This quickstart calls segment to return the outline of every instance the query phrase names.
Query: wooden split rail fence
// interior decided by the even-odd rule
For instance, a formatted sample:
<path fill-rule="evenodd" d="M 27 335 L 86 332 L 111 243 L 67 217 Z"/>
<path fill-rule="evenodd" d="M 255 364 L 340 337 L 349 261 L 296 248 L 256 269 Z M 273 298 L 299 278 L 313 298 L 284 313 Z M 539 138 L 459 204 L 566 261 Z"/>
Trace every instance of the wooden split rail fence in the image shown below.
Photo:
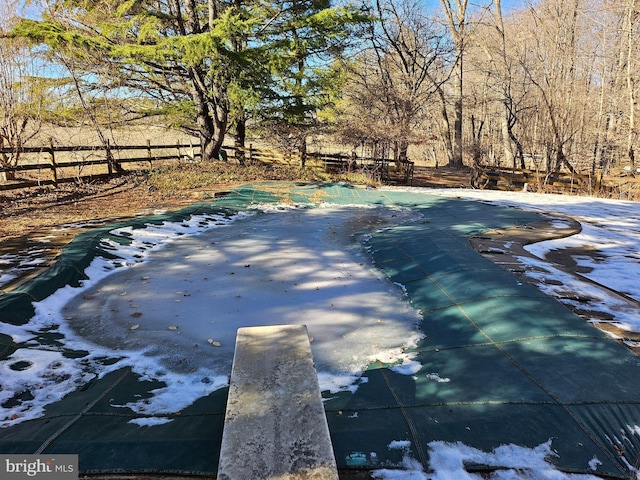
<path fill-rule="evenodd" d="M 494 166 L 478 166 L 472 174 L 472 185 L 477 188 L 486 189 L 517 191 L 527 190 L 540 192 L 559 193 L 568 192 L 596 196 L 614 196 L 618 198 L 637 199 L 640 194 L 640 178 L 636 178 L 631 174 L 626 174 L 603 176 L 602 171 L 591 174 L 584 174 L 565 172 L 550 172 Z"/>
<path fill-rule="evenodd" d="M 249 147 L 248 149 L 237 149 L 233 148 L 235 159 L 242 155 L 248 162 L 257 161 L 264 163 L 274 163 L 292 166 L 299 166 L 331 173 L 341 173 L 360 172 L 378 181 L 410 184 L 414 174 L 414 162 L 367 157 L 358 157 L 342 154 L 330 154 L 312 153 L 302 154 L 298 152 L 292 153 Z"/>
<path fill-rule="evenodd" d="M 23 147 L 18 150 L 22 158 L 27 158 L 27 163 L 19 163 L 14 166 L 0 166 L 0 173 L 10 177 L 17 177 L 19 173 L 25 173 L 25 178 L 0 182 L 0 191 L 73 182 L 85 179 L 93 179 L 112 176 L 118 174 L 152 168 L 154 162 L 189 158 L 196 159 L 200 156 L 191 144 L 152 145 L 148 140 L 146 145 L 68 146 L 57 146 L 52 143 L 43 147 Z M 0 156 L 15 153 L 12 148 L 0 149 Z"/>
<path fill-rule="evenodd" d="M 58 146 L 51 142 L 48 146 L 38 147 L 25 147 L 18 149 L 22 159 L 26 158 L 28 162 L 12 166 L 0 166 L 0 174 L 16 180 L 0 181 L 0 191 L 73 182 L 111 176 L 127 172 L 150 169 L 159 161 L 199 162 L 201 158 L 200 147 L 189 144 L 171 144 L 153 145 L 148 140 L 145 145 L 69 146 Z M 341 173 L 358 171 L 384 182 L 410 183 L 413 176 L 413 162 L 368 158 L 353 158 L 347 155 L 302 154 L 250 147 L 246 148 L 225 147 L 221 151 L 220 160 L 226 161 L 231 159 L 244 164 L 261 163 L 305 167 L 333 173 Z M 0 155 L 8 155 L 16 152 L 9 148 L 0 149 Z M 17 178 L 20 173 L 24 174 L 24 178 Z"/>

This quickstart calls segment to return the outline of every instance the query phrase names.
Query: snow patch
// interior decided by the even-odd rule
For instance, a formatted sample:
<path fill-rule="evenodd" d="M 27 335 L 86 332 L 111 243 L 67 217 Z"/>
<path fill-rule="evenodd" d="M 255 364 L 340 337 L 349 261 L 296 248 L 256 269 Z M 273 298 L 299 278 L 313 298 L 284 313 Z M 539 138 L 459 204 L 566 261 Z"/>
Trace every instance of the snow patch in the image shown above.
<path fill-rule="evenodd" d="M 430 373 L 432 374 L 427 374 L 426 377 L 439 383 L 446 383 L 450 382 L 450 378 L 446 378 L 440 377 L 441 376 L 437 373 Z"/>
<path fill-rule="evenodd" d="M 173 421 L 172 419 L 164 417 L 145 417 L 133 419 L 126 423 L 138 425 L 142 427 L 143 426 L 147 427 L 152 426 L 161 425 L 169 423 Z"/>
<path fill-rule="evenodd" d="M 484 479 L 503 480 L 599 480 L 596 476 L 580 474 L 567 474 L 559 471 L 548 461 L 556 455 L 551 446 L 551 439 L 535 448 L 530 448 L 514 445 L 502 445 L 490 452 L 485 452 L 458 442 L 452 443 L 437 441 L 429 443 L 429 473 L 425 473 L 419 462 L 410 456 L 410 445 L 405 441 L 391 442 L 398 448 L 403 448 L 406 452 L 400 469 L 381 469 L 373 472 L 372 478 L 383 480 L 480 480 Z M 493 472 L 481 475 L 467 472 L 465 465 L 482 465 L 495 468 Z M 601 463 L 594 457 L 588 464 L 594 472 Z"/>

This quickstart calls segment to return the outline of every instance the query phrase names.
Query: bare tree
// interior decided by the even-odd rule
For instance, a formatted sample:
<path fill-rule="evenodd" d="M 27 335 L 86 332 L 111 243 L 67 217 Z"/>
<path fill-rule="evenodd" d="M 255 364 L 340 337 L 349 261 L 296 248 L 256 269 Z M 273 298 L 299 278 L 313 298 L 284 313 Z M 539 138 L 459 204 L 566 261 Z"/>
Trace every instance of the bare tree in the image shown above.
<path fill-rule="evenodd" d="M 636 0 L 618 0 L 604 3 L 598 11 L 597 20 L 593 23 L 598 27 L 589 37 L 599 40 L 594 46 L 598 79 L 598 110 L 594 127 L 592 152 L 593 156 L 592 169 L 600 168 L 605 172 L 618 160 L 627 161 L 631 166 L 635 165 L 637 133 L 636 120 L 638 80 L 637 65 L 639 36 L 638 23 L 639 6 Z"/>
<path fill-rule="evenodd" d="M 0 148 L 11 150 L 6 153 L 0 153 L 0 167 L 11 168 L 18 164 L 20 157 L 20 149 L 27 141 L 37 134 L 41 126 L 41 112 L 43 101 L 42 83 L 36 74 L 37 66 L 31 57 L 29 48 L 24 42 L 9 38 L 4 33 L 0 37 Z M 7 30 L 14 13 L 12 5 L 7 3 L 4 7 L 5 11 L 0 12 L 0 33 Z M 6 170 L 1 176 L 4 181 L 15 179 L 15 172 Z"/>
<path fill-rule="evenodd" d="M 534 86 L 540 102 L 546 134 L 543 140 L 547 171 L 555 171 L 564 166 L 573 172 L 574 168 L 568 160 L 568 149 L 579 127 L 576 119 L 586 99 L 580 96 L 577 91 L 580 84 L 580 77 L 583 73 L 578 62 L 580 19 L 580 0 L 574 0 L 569 3 L 553 0 L 546 0 L 529 9 L 527 13 L 531 22 L 526 34 L 526 41 L 520 43 L 519 48 L 520 63 L 532 85 Z"/>
<path fill-rule="evenodd" d="M 635 77 L 638 51 L 637 47 L 636 32 L 638 28 L 638 18 L 640 15 L 640 7 L 635 0 L 628 0 L 625 13 L 626 47 L 626 79 L 628 103 L 628 122 L 627 145 L 627 155 L 632 167 L 635 167 L 635 144 L 637 136 L 635 117 L 636 103 L 636 86 L 637 82 Z"/>
<path fill-rule="evenodd" d="M 432 120 L 432 99 L 446 79 L 443 75 L 443 58 L 450 49 L 445 33 L 437 24 L 424 13 L 419 3 L 411 0 L 401 1 L 386 1 L 378 0 L 375 4 L 377 22 L 372 27 L 369 48 L 350 63 L 345 86 L 342 92 L 343 102 L 338 106 L 342 137 L 350 139 L 353 144 L 368 143 L 378 146 L 388 145 L 397 160 L 406 160 L 409 145 L 421 139 Z"/>
<path fill-rule="evenodd" d="M 472 19 L 477 28 L 467 39 L 467 59 L 472 65 L 466 70 L 465 95 L 471 98 L 478 94 L 480 85 L 488 84 L 488 98 L 479 98 L 476 102 L 501 104 L 501 111 L 489 108 L 488 112 L 496 118 L 493 127 L 485 130 L 491 136 L 489 150 L 503 152 L 508 164 L 524 166 L 525 153 L 533 159 L 545 159 L 545 167 L 551 170 L 563 168 L 595 171 L 597 167 L 605 167 L 612 161 L 633 151 L 633 116 L 631 95 L 637 96 L 637 74 L 634 68 L 628 69 L 637 57 L 637 29 L 628 29 L 630 3 L 638 0 L 603 1 L 599 0 L 576 0 L 569 2 L 542 0 L 529 6 L 509 10 L 505 18 L 499 0 L 494 0 L 494 7 L 487 10 L 482 22 Z M 476 125 L 481 124 L 476 111 Z M 629 54 L 629 44 L 635 53 Z M 631 42 L 628 33 L 633 32 Z"/>
<path fill-rule="evenodd" d="M 514 56 L 513 37 L 508 37 L 513 32 L 508 32 L 504 21 L 501 0 L 495 0 L 493 8 L 489 8 L 484 20 L 473 34 L 469 46 L 471 53 L 470 57 L 474 65 L 473 70 L 482 72 L 482 82 L 487 84 L 487 90 L 489 97 L 485 101 L 496 103 L 498 108 L 497 115 L 504 159 L 507 165 L 525 167 L 523 143 L 515 128 L 530 107 L 527 101 L 530 84 Z"/>
<path fill-rule="evenodd" d="M 455 92 L 454 120 L 453 145 L 452 160 L 453 166 L 463 166 L 463 110 L 464 88 L 463 76 L 464 66 L 463 62 L 467 30 L 467 20 L 468 0 L 441 0 L 441 2 L 455 47 L 457 56 L 456 61 L 457 68 Z"/>
<path fill-rule="evenodd" d="M 470 144 L 476 157 L 502 151 L 508 165 L 524 167 L 526 157 L 533 159 L 538 167 L 553 171 L 562 168 L 595 172 L 596 168 L 605 168 L 619 160 L 633 167 L 636 162 L 638 77 L 637 62 L 640 44 L 637 0 L 540 0 L 521 7 L 512 7 L 505 16 L 500 0 L 494 0 L 493 5 L 483 10 L 473 8 L 466 21 L 464 82 L 465 114 L 465 141 Z"/>

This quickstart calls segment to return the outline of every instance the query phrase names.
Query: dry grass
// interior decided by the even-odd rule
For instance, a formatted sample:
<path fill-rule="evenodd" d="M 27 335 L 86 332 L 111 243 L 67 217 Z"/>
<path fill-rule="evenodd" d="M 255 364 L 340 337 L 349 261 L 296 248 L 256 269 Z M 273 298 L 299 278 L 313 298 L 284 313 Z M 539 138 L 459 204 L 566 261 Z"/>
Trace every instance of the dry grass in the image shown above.
<path fill-rule="evenodd" d="M 175 163 L 147 172 L 139 172 L 103 181 L 80 181 L 69 184 L 61 184 L 57 187 L 41 187 L 4 192 L 0 192 L 0 244 L 12 239 L 27 238 L 35 231 L 48 229 L 67 223 L 104 221 L 147 214 L 156 210 L 173 210 L 239 184 L 260 181 L 293 181 L 314 182 L 339 181 L 356 184 L 378 185 L 374 181 L 361 174 L 330 175 L 320 172 L 294 167 L 262 165 L 245 166 L 222 162 L 205 162 L 195 164 Z"/>
<path fill-rule="evenodd" d="M 262 181 L 292 181 L 315 182 L 334 182 L 338 181 L 371 185 L 378 185 L 379 183 L 361 174 L 342 174 L 332 175 L 314 170 L 288 166 L 258 164 L 246 166 L 218 161 L 188 164 L 174 164 L 153 170 L 146 181 L 149 188 L 163 194 L 168 194 L 172 192 L 211 187 L 221 185 Z"/>

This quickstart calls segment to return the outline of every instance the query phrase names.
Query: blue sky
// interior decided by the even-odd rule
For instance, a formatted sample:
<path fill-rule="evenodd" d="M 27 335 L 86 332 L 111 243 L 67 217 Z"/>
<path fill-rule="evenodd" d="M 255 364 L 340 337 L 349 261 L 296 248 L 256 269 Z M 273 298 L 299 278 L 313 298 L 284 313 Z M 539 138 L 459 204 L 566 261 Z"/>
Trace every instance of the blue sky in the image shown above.
<path fill-rule="evenodd" d="M 532 2 L 528 0 L 502 0 L 502 6 L 504 13 L 510 9 L 524 6 Z M 21 0 L 21 4 L 28 4 L 23 10 L 22 14 L 32 18 L 37 17 L 38 13 L 38 9 L 34 4 L 34 2 L 26 2 L 25 0 Z M 439 9 L 441 8 L 440 0 L 424 0 L 426 5 Z M 491 0 L 471 0 L 470 4 L 483 5 L 487 5 L 494 2 Z"/>
<path fill-rule="evenodd" d="M 512 8 L 522 7 L 527 5 L 533 2 L 526 0 L 503 0 L 501 1 L 503 12 L 505 12 Z M 470 0 L 470 7 L 473 5 L 486 6 L 490 5 L 494 3 L 492 0 Z M 425 0 L 425 5 L 440 9 L 441 7 L 441 0 Z"/>

